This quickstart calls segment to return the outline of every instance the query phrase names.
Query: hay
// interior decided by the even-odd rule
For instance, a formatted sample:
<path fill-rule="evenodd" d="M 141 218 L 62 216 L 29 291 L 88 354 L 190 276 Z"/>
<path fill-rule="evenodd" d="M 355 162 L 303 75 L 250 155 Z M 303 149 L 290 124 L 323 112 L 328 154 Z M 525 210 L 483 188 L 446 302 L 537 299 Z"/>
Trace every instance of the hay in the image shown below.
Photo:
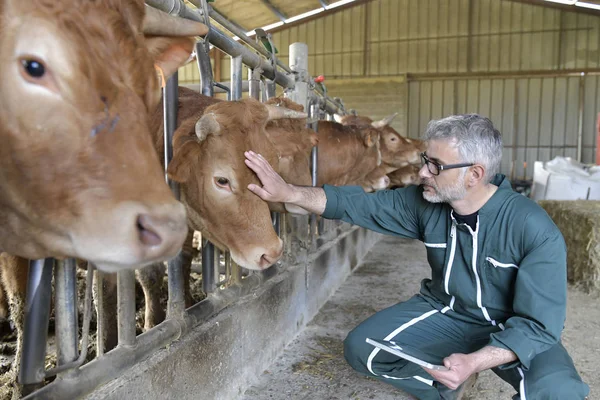
<path fill-rule="evenodd" d="M 558 201 L 544 200 L 539 202 L 553 220 L 563 234 L 567 247 L 567 275 L 569 283 L 581 288 L 588 293 L 596 295 L 600 294 L 600 201 L 579 200 L 575 201 Z"/>

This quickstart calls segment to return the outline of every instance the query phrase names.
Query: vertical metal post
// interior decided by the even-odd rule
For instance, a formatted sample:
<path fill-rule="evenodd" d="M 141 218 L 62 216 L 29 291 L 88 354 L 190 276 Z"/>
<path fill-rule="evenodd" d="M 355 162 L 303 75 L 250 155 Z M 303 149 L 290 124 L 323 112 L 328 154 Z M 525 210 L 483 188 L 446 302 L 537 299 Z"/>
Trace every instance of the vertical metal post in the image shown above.
<path fill-rule="evenodd" d="M 265 91 L 266 97 L 265 101 L 276 97 L 276 83 L 271 80 L 265 80 Z M 276 212 L 271 212 L 272 221 L 276 234 L 281 237 L 281 217 L 280 213 Z"/>
<path fill-rule="evenodd" d="M 276 84 L 274 81 L 270 80 L 265 80 L 266 96 L 267 100 L 276 97 Z"/>
<path fill-rule="evenodd" d="M 206 50 L 205 42 L 202 39 L 195 44 L 197 64 L 199 69 L 200 74 L 201 88 L 201 92 L 203 95 L 212 97 L 214 96 L 213 75 L 212 67 L 210 61 L 210 57 Z M 214 56 L 218 58 L 218 55 Z"/>
<path fill-rule="evenodd" d="M 308 81 L 308 46 L 304 43 L 292 43 L 289 48 L 289 63 L 291 70 L 296 74 L 296 80 L 294 89 L 286 94 L 293 101 L 304 106 L 304 112 L 308 112 L 308 94 L 309 90 Z"/>
<path fill-rule="evenodd" d="M 57 262 L 55 280 L 55 310 L 57 346 L 57 366 L 63 365 L 72 361 L 78 358 L 78 333 L 76 275 L 76 263 L 74 258 L 69 258 L 65 260 Z"/>
<path fill-rule="evenodd" d="M 29 264 L 29 275 L 27 285 L 27 290 L 25 310 L 24 335 L 20 372 L 18 382 L 23 385 L 23 394 L 26 395 L 42 386 L 45 375 L 45 360 L 51 297 L 52 290 L 51 285 L 54 258 L 45 258 L 47 259 L 31 260 Z"/>
<path fill-rule="evenodd" d="M 313 97 L 309 102 L 310 105 L 308 110 L 309 118 L 309 128 L 313 130 L 318 133 L 318 125 L 320 109 L 319 108 L 319 103 L 318 99 Z M 312 186 L 316 187 L 318 183 L 318 144 L 312 148 L 311 155 L 311 174 Z M 311 233 L 315 234 L 317 233 L 316 216 L 315 214 L 311 213 L 310 218 Z"/>
<path fill-rule="evenodd" d="M 578 116 L 578 125 L 577 148 L 577 160 L 582 163 L 582 151 L 583 129 L 583 119 L 585 96 L 585 72 L 582 72 L 580 76 L 579 83 L 579 93 Z"/>
<path fill-rule="evenodd" d="M 203 291 L 206 293 L 210 293 L 214 291 L 216 286 L 215 284 L 214 263 L 215 249 L 214 245 L 206 240 L 203 240 L 202 247 L 202 275 Z"/>
<path fill-rule="evenodd" d="M 136 340 L 135 297 L 135 274 L 134 270 L 125 270 L 117 272 L 118 322 L 118 346 L 133 346 Z"/>
<path fill-rule="evenodd" d="M 236 57 L 231 57 L 230 66 L 230 77 L 231 99 L 232 101 L 236 101 L 242 99 L 243 87 L 242 83 L 243 77 L 243 65 L 241 55 Z M 240 266 L 233 262 L 232 262 L 231 266 L 232 282 L 241 282 L 241 270 Z"/>
<path fill-rule="evenodd" d="M 178 99 L 178 74 L 176 71 L 168 80 L 163 92 L 164 122 L 164 143 L 165 177 L 168 164 L 172 158 L 173 150 L 172 145 L 174 133 L 177 127 Z M 185 307 L 183 270 L 181 256 L 180 252 L 176 257 L 168 261 L 168 297 L 167 316 L 170 318 L 182 317 Z M 180 199 L 180 192 L 178 183 L 170 180 L 166 177 L 168 183 L 176 199 Z"/>
<path fill-rule="evenodd" d="M 260 73 L 256 73 L 256 70 L 253 70 L 249 68 L 248 70 L 249 92 L 249 96 L 257 100 L 260 100 Z"/>
<path fill-rule="evenodd" d="M 202 95 L 213 97 L 214 95 L 214 82 L 212 68 L 210 61 L 210 56 L 208 53 L 204 42 L 198 41 L 196 45 L 197 60 L 200 74 Z M 210 293 L 214 291 L 216 287 L 215 282 L 215 265 L 214 261 L 215 255 L 215 248 L 213 244 L 206 240 L 202 240 L 202 273 L 203 289 L 205 293 Z"/>
<path fill-rule="evenodd" d="M 104 274 L 102 271 L 96 269 L 94 272 L 95 274 L 96 296 L 97 317 L 96 319 L 97 323 L 96 330 L 97 334 L 96 343 L 96 353 L 98 357 L 104 354 L 105 332 L 104 327 L 104 323 L 105 319 L 104 315 L 106 311 L 104 308 L 104 292 L 103 288 Z M 89 263 L 88 266 L 89 269 Z"/>
<path fill-rule="evenodd" d="M 242 99 L 242 78 L 243 68 L 242 59 L 241 55 L 236 57 L 231 57 L 231 73 L 230 77 L 231 91 L 231 100 L 234 101 Z"/>

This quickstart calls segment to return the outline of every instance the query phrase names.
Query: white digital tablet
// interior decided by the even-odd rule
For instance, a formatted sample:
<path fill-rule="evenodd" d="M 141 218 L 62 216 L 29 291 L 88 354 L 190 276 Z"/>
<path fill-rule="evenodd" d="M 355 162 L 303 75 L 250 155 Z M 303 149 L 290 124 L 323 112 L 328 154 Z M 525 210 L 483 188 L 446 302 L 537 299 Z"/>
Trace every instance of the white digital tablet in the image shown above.
<path fill-rule="evenodd" d="M 404 345 L 400 345 L 392 341 L 387 341 L 375 339 L 367 338 L 366 342 L 380 349 L 395 355 L 408 361 L 410 361 L 420 366 L 434 370 L 445 371 L 450 370 L 443 365 L 442 364 L 442 360 L 437 360 L 436 358 L 416 349 L 410 349 Z"/>

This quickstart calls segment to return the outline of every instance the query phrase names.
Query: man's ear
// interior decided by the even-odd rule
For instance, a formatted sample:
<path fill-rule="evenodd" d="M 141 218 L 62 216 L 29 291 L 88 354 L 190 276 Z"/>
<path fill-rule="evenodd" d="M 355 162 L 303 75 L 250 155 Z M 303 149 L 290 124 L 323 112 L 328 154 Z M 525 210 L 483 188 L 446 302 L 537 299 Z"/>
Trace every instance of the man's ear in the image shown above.
<path fill-rule="evenodd" d="M 476 164 L 470 167 L 471 173 L 470 178 L 470 182 L 469 182 L 471 186 L 475 186 L 477 184 L 482 181 L 485 175 L 485 169 L 482 165 L 478 164 Z"/>
<path fill-rule="evenodd" d="M 191 59 L 190 55 L 194 49 L 196 39 L 187 37 L 177 37 L 179 38 L 155 36 L 157 37 L 146 37 L 146 43 L 151 55 L 153 56 L 155 64 L 161 70 L 164 75 L 165 81 L 172 75 L 182 66 L 186 64 Z"/>

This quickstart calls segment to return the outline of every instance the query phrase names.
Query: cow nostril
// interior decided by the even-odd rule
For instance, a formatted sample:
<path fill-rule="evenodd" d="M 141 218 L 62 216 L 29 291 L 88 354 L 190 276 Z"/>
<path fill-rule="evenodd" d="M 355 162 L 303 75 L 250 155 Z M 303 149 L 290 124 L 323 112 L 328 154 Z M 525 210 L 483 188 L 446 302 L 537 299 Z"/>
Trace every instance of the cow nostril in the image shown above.
<path fill-rule="evenodd" d="M 156 233 L 152 226 L 151 219 L 148 215 L 140 215 L 137 219 L 136 223 L 139 235 L 140 242 L 147 246 L 156 246 L 161 244 L 162 240 L 160 236 Z"/>

